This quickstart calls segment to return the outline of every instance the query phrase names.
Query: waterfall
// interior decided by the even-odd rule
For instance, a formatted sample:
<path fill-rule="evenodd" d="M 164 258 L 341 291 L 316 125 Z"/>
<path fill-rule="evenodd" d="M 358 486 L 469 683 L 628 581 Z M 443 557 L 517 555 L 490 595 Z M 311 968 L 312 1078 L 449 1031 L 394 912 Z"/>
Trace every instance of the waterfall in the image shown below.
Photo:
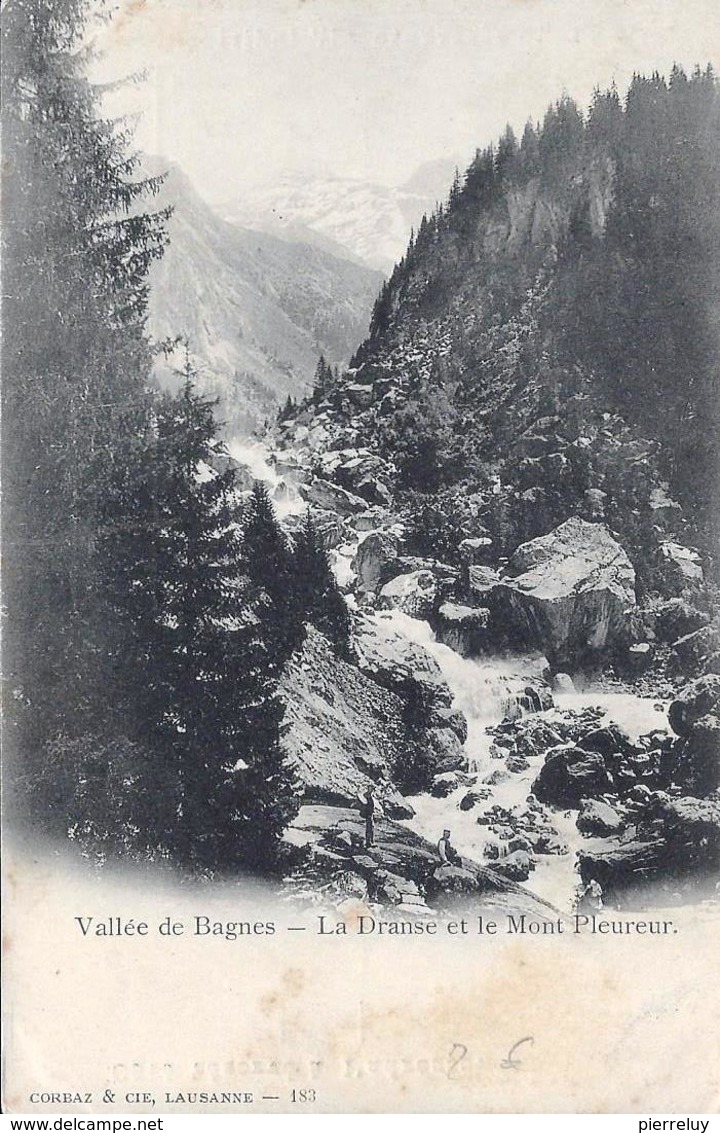
<path fill-rule="evenodd" d="M 487 734 L 487 728 L 500 722 L 507 713 L 510 704 L 518 705 L 516 698 L 521 695 L 528 680 L 538 672 L 538 659 L 533 655 L 505 658 L 471 659 L 463 657 L 448 646 L 438 642 L 429 624 L 396 610 L 376 614 L 376 619 L 380 624 L 423 647 L 435 658 L 448 685 L 454 695 L 454 706 L 464 713 L 468 726 L 468 737 L 466 747 L 468 772 L 478 772 L 487 770 L 492 737 Z"/>
<path fill-rule="evenodd" d="M 290 515 L 298 515 L 303 513 L 307 506 L 295 483 L 280 476 L 276 468 L 269 460 L 271 453 L 265 443 L 258 439 L 249 439 L 231 441 L 227 446 L 230 456 L 248 469 L 254 479 L 267 483 L 277 516 L 282 519 Z"/>

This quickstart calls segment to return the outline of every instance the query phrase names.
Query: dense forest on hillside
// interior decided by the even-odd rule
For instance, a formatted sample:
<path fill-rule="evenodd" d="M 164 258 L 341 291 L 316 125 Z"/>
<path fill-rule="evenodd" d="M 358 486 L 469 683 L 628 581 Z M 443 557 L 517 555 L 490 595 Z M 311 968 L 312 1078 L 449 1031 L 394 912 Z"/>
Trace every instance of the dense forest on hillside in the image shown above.
<path fill-rule="evenodd" d="M 509 548 L 588 506 L 587 490 L 604 491 L 602 512 L 638 552 L 651 538 L 650 495 L 663 483 L 682 505 L 686 533 L 712 558 L 717 536 L 720 321 L 720 93 L 711 67 L 687 75 L 676 66 L 669 78 L 635 76 L 623 101 L 614 89 L 596 94 L 585 116 L 567 96 L 549 108 L 541 125 L 527 124 L 519 143 L 509 127 L 497 144 L 478 152 L 462 178 L 457 174 L 446 203 L 423 221 L 377 301 L 368 338 L 326 404 L 340 407 L 350 385 L 367 387 L 371 406 L 356 419 L 364 441 L 397 466 L 396 487 L 412 496 L 411 515 L 423 510 L 425 527 L 432 526 L 432 512 L 459 513 L 469 492 L 486 489 L 494 476 L 514 491 L 499 490 L 482 520 Z M 542 458 L 560 448 L 551 467 Z"/>

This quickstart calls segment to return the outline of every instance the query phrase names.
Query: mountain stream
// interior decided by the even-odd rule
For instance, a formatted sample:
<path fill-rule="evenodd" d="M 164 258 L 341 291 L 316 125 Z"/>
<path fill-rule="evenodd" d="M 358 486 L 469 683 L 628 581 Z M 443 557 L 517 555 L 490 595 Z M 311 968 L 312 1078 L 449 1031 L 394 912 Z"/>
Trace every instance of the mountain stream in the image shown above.
<path fill-rule="evenodd" d="M 542 663 L 537 655 L 467 659 L 437 640 L 429 624 L 395 609 L 373 614 L 379 626 L 424 647 L 435 658 L 454 697 L 454 706 L 464 713 L 467 721 L 466 768 L 477 786 L 501 764 L 490 755 L 493 738 L 486 730 L 502 721 L 508 698 L 532 678 L 539 676 Z M 519 813 L 526 809 L 534 780 L 545 759 L 545 751 L 528 758 L 529 768 L 491 786 L 489 797 L 468 810 L 461 810 L 459 804 L 469 787 L 464 783 L 443 799 L 424 793 L 408 799 L 416 814 L 404 824 L 435 844 L 445 828 L 451 829 L 451 840 L 458 852 L 482 864 L 486 844 L 494 841 L 503 853 L 504 845 L 478 818 L 496 806 Z M 577 811 L 548 808 L 550 821 L 569 850 L 567 854 L 536 855 L 536 867 L 524 885 L 565 912 L 572 910 L 579 882 L 576 866 L 576 850 L 591 846 L 594 840 L 582 836 L 575 825 Z M 654 729 L 668 730 L 666 709 L 652 700 L 629 693 L 608 692 L 600 688 L 554 695 L 555 707 L 541 714 L 550 724 L 564 709 L 580 710 L 589 706 L 603 708 L 605 716 L 597 725 L 612 721 L 623 727 L 633 739 Z M 301 514 L 307 506 L 295 484 L 283 479 L 269 459 L 271 453 L 262 441 L 250 439 L 230 445 L 231 455 L 249 468 L 253 476 L 267 482 L 279 518 Z M 340 586 L 346 591 L 354 578 L 351 563 L 359 538 L 331 552 L 333 568 Z M 345 594 L 351 608 L 356 600 Z"/>
<path fill-rule="evenodd" d="M 522 683 L 538 672 L 538 656 L 518 656 L 511 658 L 467 659 L 437 641 L 428 623 L 394 610 L 374 615 L 380 624 L 427 649 L 435 658 L 454 696 L 454 706 L 464 711 L 469 729 L 466 743 L 467 771 L 476 774 L 478 784 L 501 764 L 490 755 L 492 740 L 486 729 L 502 721 L 508 696 Z M 518 813 L 524 810 L 535 778 L 545 758 L 545 752 L 528 758 L 529 768 L 492 786 L 490 797 L 469 810 L 460 810 L 459 802 L 469 789 L 465 783 L 443 799 L 425 793 L 408 799 L 416 814 L 404 824 L 436 844 L 444 828 L 451 829 L 451 842 L 460 853 L 480 863 L 486 860 L 483 849 L 490 840 L 503 845 L 487 826 L 478 824 L 478 817 L 497 805 Z M 574 823 L 578 812 L 548 808 L 551 823 L 570 850 L 565 855 L 536 855 L 536 867 L 524 885 L 563 911 L 571 911 L 580 879 L 575 867 L 577 849 L 591 846 L 594 840 L 582 836 Z M 580 710 L 589 706 L 603 708 L 605 715 L 599 726 L 611 720 L 626 729 L 631 739 L 655 729 L 667 730 L 667 718 L 664 709 L 654 701 L 632 694 L 590 690 L 582 692 L 554 694 L 556 707 L 541 714 L 550 724 L 565 709 Z"/>

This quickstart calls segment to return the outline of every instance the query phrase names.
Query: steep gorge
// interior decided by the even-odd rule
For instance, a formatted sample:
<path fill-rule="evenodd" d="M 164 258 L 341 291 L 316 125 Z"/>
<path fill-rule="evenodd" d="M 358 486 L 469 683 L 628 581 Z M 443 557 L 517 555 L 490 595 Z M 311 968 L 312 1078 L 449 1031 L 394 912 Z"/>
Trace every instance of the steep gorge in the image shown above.
<path fill-rule="evenodd" d="M 717 471 L 717 331 L 720 198 L 716 179 L 719 91 L 710 70 L 687 77 L 677 68 L 669 80 L 635 78 L 624 106 L 613 92 L 597 96 L 586 120 L 567 98 L 552 107 L 540 128 L 527 127 L 520 145 L 509 132 L 456 179 L 446 205 L 424 220 L 376 303 L 369 336 L 341 378 L 283 414 L 270 439 L 277 467 L 316 514 L 353 612 L 359 642 L 369 619 L 382 635 L 403 626 L 407 639 L 433 654 L 456 656 L 445 675 L 470 731 L 460 761 L 444 770 L 432 765 L 440 747 L 425 731 L 426 783 L 410 822 L 430 836 L 455 813 L 486 834 L 462 839 L 465 851 L 489 856 L 494 869 L 530 884 L 539 854 L 576 857 L 584 883 L 601 875 L 608 900 L 622 903 L 638 877 L 697 894 L 718 865 L 718 699 L 686 682 L 711 680 L 720 667 L 720 630 L 714 583 L 716 534 L 713 503 Z M 666 721 L 667 704 L 705 697 L 685 736 Z M 507 698 L 493 701 L 487 674 L 509 680 Z M 467 689 L 467 664 L 477 691 L 463 704 Z"/>

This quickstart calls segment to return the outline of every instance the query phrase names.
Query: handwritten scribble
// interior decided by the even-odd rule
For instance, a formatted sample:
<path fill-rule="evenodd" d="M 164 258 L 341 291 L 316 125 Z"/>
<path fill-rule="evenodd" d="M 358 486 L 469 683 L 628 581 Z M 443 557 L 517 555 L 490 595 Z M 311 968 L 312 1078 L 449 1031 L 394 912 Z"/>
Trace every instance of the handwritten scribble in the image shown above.
<path fill-rule="evenodd" d="M 526 1036 L 517 1041 L 509 1050 L 507 1058 L 503 1059 L 500 1064 L 501 1068 L 506 1069 L 520 1069 L 523 1061 L 515 1056 L 515 1052 L 524 1044 L 534 1044 L 534 1036 Z"/>
<path fill-rule="evenodd" d="M 464 1060 L 468 1053 L 468 1049 L 463 1043 L 454 1043 L 449 1055 L 449 1064 L 447 1074 L 449 1079 L 453 1079 L 453 1073 L 462 1061 Z"/>

